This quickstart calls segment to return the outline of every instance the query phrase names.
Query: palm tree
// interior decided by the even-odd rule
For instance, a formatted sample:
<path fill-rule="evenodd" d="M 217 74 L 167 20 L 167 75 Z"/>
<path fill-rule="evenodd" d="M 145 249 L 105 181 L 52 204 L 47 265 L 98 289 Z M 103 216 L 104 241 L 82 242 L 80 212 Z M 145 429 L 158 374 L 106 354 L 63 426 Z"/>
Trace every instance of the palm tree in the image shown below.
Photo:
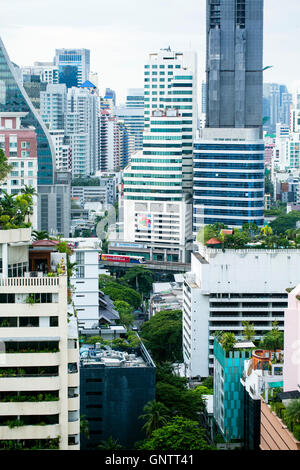
<path fill-rule="evenodd" d="M 25 185 L 24 188 L 21 189 L 21 193 L 26 194 L 28 194 L 32 196 L 37 195 L 37 193 L 34 187 Z"/>
<path fill-rule="evenodd" d="M 163 403 L 154 400 L 147 403 L 143 409 L 144 413 L 143 415 L 139 416 L 139 419 L 147 420 L 146 421 L 142 428 L 146 433 L 147 437 L 151 436 L 152 432 L 157 429 L 167 424 L 170 417 L 169 415 L 170 411 Z"/>
<path fill-rule="evenodd" d="M 113 439 L 113 437 L 110 437 L 106 440 L 108 441 L 101 441 L 101 444 L 98 445 L 97 448 L 103 450 L 122 450 L 123 448 L 123 446 L 119 444 L 118 440 L 117 439 Z"/>
<path fill-rule="evenodd" d="M 40 240 L 47 240 L 49 239 L 49 235 L 47 231 L 43 230 L 41 231 L 32 231 L 32 235 L 35 241 Z"/>
<path fill-rule="evenodd" d="M 230 332 L 224 332 L 220 340 L 220 342 L 223 348 L 227 354 L 231 351 L 232 351 L 236 343 L 236 339 L 234 333 Z"/>
<path fill-rule="evenodd" d="M 15 195 L 11 194 L 9 194 L 4 190 L 2 190 L 2 194 L 3 196 L 1 199 L 1 204 L 3 212 L 6 215 L 8 215 L 12 217 L 15 213 Z"/>

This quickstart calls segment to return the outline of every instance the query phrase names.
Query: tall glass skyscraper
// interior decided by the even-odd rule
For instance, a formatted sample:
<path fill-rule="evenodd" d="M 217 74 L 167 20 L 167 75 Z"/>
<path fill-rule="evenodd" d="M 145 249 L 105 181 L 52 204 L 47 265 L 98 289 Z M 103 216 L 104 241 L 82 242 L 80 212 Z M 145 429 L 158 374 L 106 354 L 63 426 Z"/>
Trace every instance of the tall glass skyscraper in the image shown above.
<path fill-rule="evenodd" d="M 0 39 L 0 112 L 25 112 L 28 114 L 21 119 L 21 125 L 34 127 L 37 135 L 38 176 L 38 185 L 51 185 L 54 181 L 55 159 L 55 151 L 49 134 L 37 111 L 32 104 L 25 90 L 19 81 L 14 67 L 9 58 L 1 38 Z"/>
<path fill-rule="evenodd" d="M 221 223 L 234 227 L 241 227 L 245 224 L 253 222 L 260 226 L 264 225 L 264 142 L 262 138 L 263 56 L 263 0 L 207 0 L 207 65 L 206 128 L 200 130 L 200 138 L 194 142 L 194 196 L 193 200 L 194 224 L 194 235 L 196 235 L 201 226 L 206 224 Z"/>
<path fill-rule="evenodd" d="M 206 55 L 207 93 L 207 107 L 206 126 L 216 128 L 242 128 L 255 127 L 261 129 L 262 123 L 263 64 L 263 0 L 207 0 L 207 51 Z"/>
<path fill-rule="evenodd" d="M 55 168 L 55 150 L 49 133 L 39 114 L 33 105 L 21 83 L 16 70 L 9 58 L 1 38 L 0 39 L 0 112 L 23 112 L 27 114 L 21 118 L 21 126 L 27 127 L 31 126 L 35 129 L 37 140 L 37 151 L 38 171 L 37 175 L 38 193 L 38 230 L 45 230 L 54 235 L 59 234 L 65 236 L 69 236 L 70 223 L 70 179 L 68 173 L 56 173 Z"/>

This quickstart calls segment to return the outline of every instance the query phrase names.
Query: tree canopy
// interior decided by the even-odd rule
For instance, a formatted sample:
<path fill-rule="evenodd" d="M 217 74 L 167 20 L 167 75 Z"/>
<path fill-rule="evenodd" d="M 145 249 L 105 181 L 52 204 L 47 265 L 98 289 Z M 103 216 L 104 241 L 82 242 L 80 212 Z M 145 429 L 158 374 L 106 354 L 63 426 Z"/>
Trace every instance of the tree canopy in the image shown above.
<path fill-rule="evenodd" d="M 175 386 L 168 383 L 161 382 L 157 382 L 156 387 L 156 400 L 162 403 L 170 410 L 172 415 L 177 415 L 182 416 L 186 418 L 197 420 L 198 418 L 198 413 L 204 410 L 205 404 L 203 399 L 201 395 L 193 390 L 186 389 L 182 389 L 182 390 Z"/>
<path fill-rule="evenodd" d="M 283 234 L 288 230 L 290 229 L 294 229 L 296 228 L 296 224 L 300 219 L 300 212 L 296 211 L 292 211 L 285 215 L 281 215 L 271 222 L 270 225 L 271 226 L 273 231 L 276 235 Z"/>
<path fill-rule="evenodd" d="M 33 213 L 33 198 L 31 194 L 24 193 L 17 195 L 13 194 L 9 194 L 5 191 L 1 189 L 0 208 L 0 228 L 5 230 L 9 229 L 30 227 L 32 225 L 29 218 Z"/>
<path fill-rule="evenodd" d="M 205 439 L 205 431 L 199 426 L 197 421 L 190 420 L 181 416 L 175 416 L 169 423 L 153 432 L 151 437 L 143 442 L 139 447 L 140 450 L 151 450 L 172 451 L 210 450 L 214 449 L 208 445 Z"/>
<path fill-rule="evenodd" d="M 137 308 L 141 305 L 142 299 L 139 293 L 134 290 L 124 283 L 118 281 L 111 276 L 105 275 L 99 275 L 99 289 L 103 291 L 107 295 L 114 301 L 122 301 L 127 303 L 133 308 Z"/>
<path fill-rule="evenodd" d="M 124 325 L 128 328 L 132 325 L 134 320 L 134 316 L 132 313 L 132 308 L 128 303 L 124 301 L 116 300 L 115 302 L 114 300 L 114 305 L 119 314 L 120 318 L 119 322 Z"/>
<path fill-rule="evenodd" d="M 271 330 L 264 335 L 261 341 L 260 346 L 265 349 L 268 350 L 272 350 L 283 349 L 284 345 L 284 335 L 283 331 L 280 331 L 278 327 L 278 322 L 273 322 L 272 326 L 273 326 L 272 330 Z"/>
<path fill-rule="evenodd" d="M 162 362 L 166 361 L 175 362 L 182 362 L 182 313 L 179 309 L 173 311 L 161 311 L 155 314 L 150 320 L 142 324 L 141 331 L 141 335 L 146 347 L 150 350 L 154 361 Z"/>
<path fill-rule="evenodd" d="M 145 421 L 145 422 L 142 428 L 146 433 L 148 437 L 157 429 L 167 424 L 167 423 L 170 418 L 170 410 L 162 403 L 154 400 L 147 403 L 143 409 L 144 413 L 138 418 Z"/>
<path fill-rule="evenodd" d="M 127 270 L 126 274 L 119 280 L 123 281 L 128 282 L 130 286 L 135 289 L 141 294 L 142 294 L 148 297 L 152 289 L 153 277 L 152 272 L 143 266 L 135 266 Z"/>
<path fill-rule="evenodd" d="M 231 351 L 232 351 L 236 343 L 236 338 L 233 332 L 224 332 L 219 340 L 219 341 L 226 353 L 227 354 Z"/>

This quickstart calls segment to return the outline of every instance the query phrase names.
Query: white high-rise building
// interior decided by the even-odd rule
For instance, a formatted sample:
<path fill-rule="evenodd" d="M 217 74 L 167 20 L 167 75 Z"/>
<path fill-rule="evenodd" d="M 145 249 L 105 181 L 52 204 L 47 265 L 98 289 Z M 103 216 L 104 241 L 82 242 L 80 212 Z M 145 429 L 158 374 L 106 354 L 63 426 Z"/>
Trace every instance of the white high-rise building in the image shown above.
<path fill-rule="evenodd" d="M 193 170 L 192 165 L 192 150 L 197 124 L 196 57 L 194 53 L 180 53 L 172 51 L 168 48 L 149 55 L 149 62 L 145 65 L 144 106 L 144 116 L 143 150 L 132 155 L 131 163 L 124 172 L 124 240 L 132 242 L 146 242 L 149 248 L 153 260 L 187 262 L 186 252 L 192 236 L 192 208 L 191 201 Z"/>
<path fill-rule="evenodd" d="M 67 101 L 66 131 L 67 143 L 70 145 L 72 153 L 72 176 L 85 176 L 96 173 L 97 165 L 97 161 L 100 149 L 99 122 L 99 105 L 100 107 L 99 97 L 94 90 L 84 86 L 79 88 L 73 87 L 68 90 Z"/>
<path fill-rule="evenodd" d="M 68 294 L 67 276 L 63 274 L 59 276 L 49 277 L 41 271 L 35 278 L 29 272 L 29 245 L 31 245 L 31 229 L 0 230 L 0 337 L 1 341 L 0 374 L 0 449 L 19 449 L 23 450 L 32 448 L 41 449 L 79 450 L 80 421 L 79 406 L 79 357 L 77 324 L 72 304 L 68 303 Z M 58 258 L 66 256 L 57 252 Z"/>
<path fill-rule="evenodd" d="M 199 251 L 192 254 L 191 267 L 191 272 L 185 275 L 183 298 L 183 351 L 186 375 L 192 377 L 197 376 L 206 377 L 213 372 L 213 334 L 217 331 L 234 332 L 238 340 L 242 339 L 243 331 L 242 321 L 248 321 L 254 324 L 257 341 L 264 334 L 272 329 L 272 323 L 277 320 L 280 331 L 284 329 L 284 311 L 287 306 L 287 288 L 292 288 L 299 283 L 300 275 L 300 250 L 290 250 L 284 249 L 272 250 L 256 249 L 240 250 L 228 249 L 224 252 L 220 249 L 209 249 L 199 244 Z"/>
<path fill-rule="evenodd" d="M 44 122 L 47 126 L 49 130 L 63 130 L 65 127 L 65 119 L 67 111 L 67 89 L 65 84 L 48 84 L 46 90 L 40 93 L 40 113 L 42 118 Z"/>

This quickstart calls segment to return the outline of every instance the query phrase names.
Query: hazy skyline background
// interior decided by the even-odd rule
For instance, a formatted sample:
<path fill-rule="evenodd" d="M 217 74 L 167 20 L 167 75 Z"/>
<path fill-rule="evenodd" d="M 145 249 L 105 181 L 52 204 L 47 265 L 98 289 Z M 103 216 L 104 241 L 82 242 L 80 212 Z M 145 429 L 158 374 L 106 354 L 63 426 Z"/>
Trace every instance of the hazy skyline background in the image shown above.
<path fill-rule="evenodd" d="M 127 88 L 143 87 L 143 70 L 149 53 L 169 46 L 176 51 L 194 50 L 198 56 L 198 94 L 200 94 L 201 83 L 205 78 L 205 56 L 206 0 L 151 0 L 151 2 L 144 0 L 83 0 L 1 0 L 0 34 L 11 60 L 20 66 L 32 66 L 35 61 L 52 61 L 57 48 L 86 48 L 91 50 L 91 71 L 98 73 L 99 87 L 102 94 L 108 86 L 116 91 L 118 104 L 124 102 Z M 275 67 L 265 72 L 264 81 L 286 84 L 291 93 L 300 85 L 300 65 L 298 47 L 300 35 L 300 0 L 287 0 L 283 5 L 282 0 L 265 0 L 264 41 L 264 66 L 271 65 Z"/>

